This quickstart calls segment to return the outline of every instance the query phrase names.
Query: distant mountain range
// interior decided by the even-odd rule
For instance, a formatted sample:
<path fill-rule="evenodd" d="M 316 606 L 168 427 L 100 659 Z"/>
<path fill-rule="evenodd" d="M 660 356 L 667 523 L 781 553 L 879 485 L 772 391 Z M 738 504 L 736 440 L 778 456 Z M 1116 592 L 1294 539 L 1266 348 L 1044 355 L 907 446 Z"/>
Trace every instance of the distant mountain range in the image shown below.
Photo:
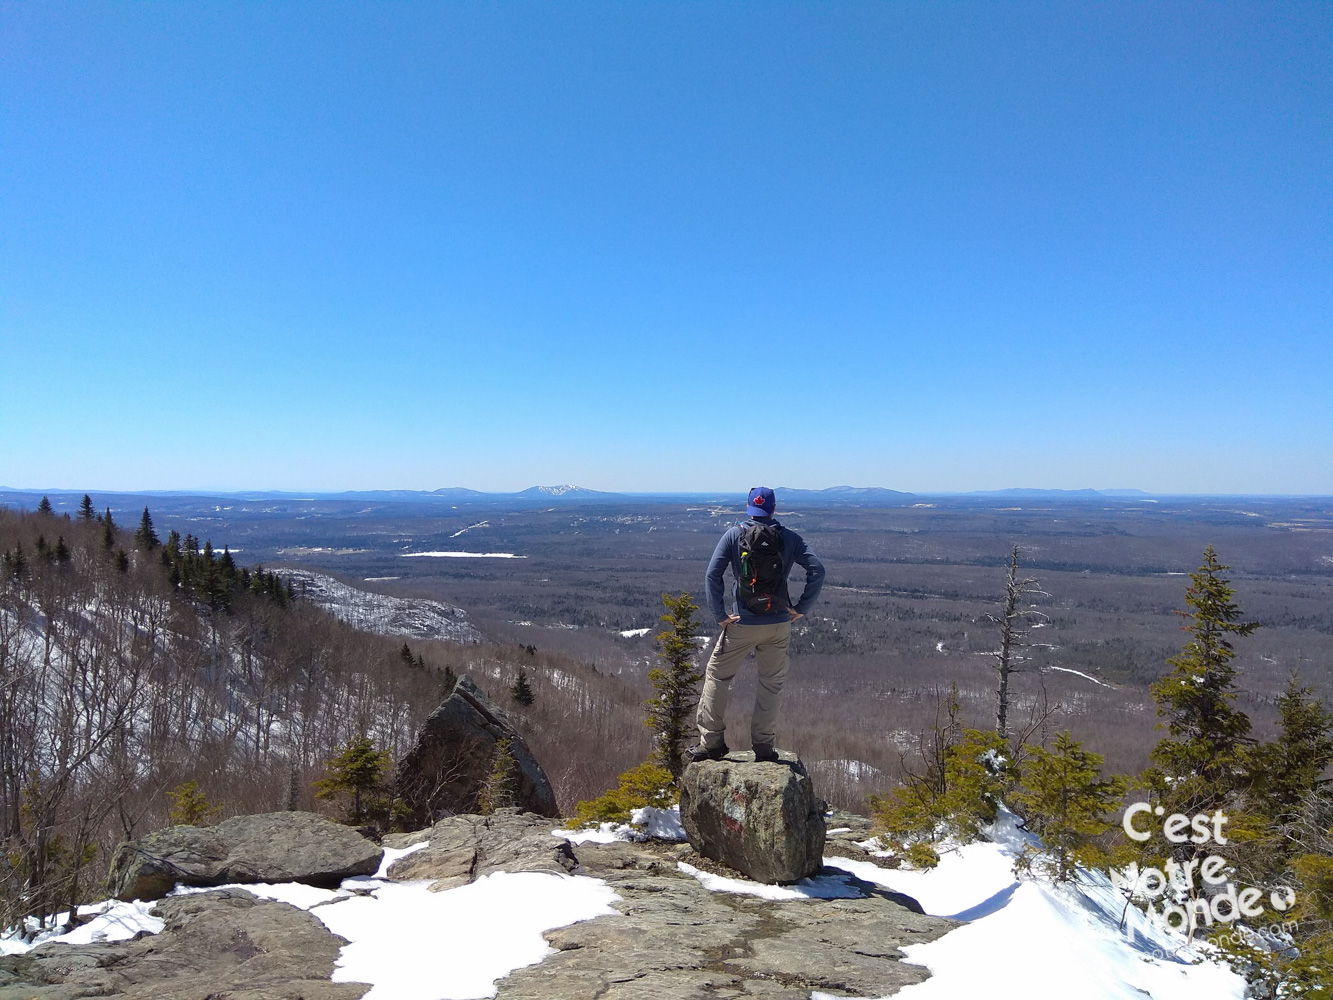
<path fill-rule="evenodd" d="M 1153 495 L 1139 489 L 1107 489 L 1103 490 L 1089 489 L 1072 490 L 1028 488 L 1011 488 L 1010 489 L 983 491 L 972 491 L 963 495 L 1026 498 L 1069 498 L 1073 499 L 1081 497 L 1095 498 L 1099 497 L 1114 498 L 1137 497 L 1147 497 Z"/>
<path fill-rule="evenodd" d="M 609 492 L 567 484 L 534 486 L 516 492 L 490 492 L 450 486 L 433 490 L 359 490 L 332 492 L 273 490 L 242 491 L 170 490 L 115 491 L 87 490 L 95 497 L 115 497 L 125 502 L 134 499 L 173 498 L 215 501 L 219 503 L 264 502 L 282 505 L 297 503 L 494 504 L 498 503 L 547 504 L 636 502 L 688 502 L 743 506 L 744 491 Z M 1162 496 L 1137 489 L 1060 489 L 1022 488 L 917 494 L 880 487 L 858 487 L 843 485 L 820 489 L 803 489 L 781 486 L 775 488 L 780 508 L 796 504 L 867 506 L 893 506 L 927 497 L 951 498 L 955 501 L 1018 500 L 1131 500 Z M 0 486 L 0 494 L 10 498 L 6 505 L 34 506 L 46 494 L 60 510 L 77 501 L 85 490 L 57 489 L 33 490 Z"/>

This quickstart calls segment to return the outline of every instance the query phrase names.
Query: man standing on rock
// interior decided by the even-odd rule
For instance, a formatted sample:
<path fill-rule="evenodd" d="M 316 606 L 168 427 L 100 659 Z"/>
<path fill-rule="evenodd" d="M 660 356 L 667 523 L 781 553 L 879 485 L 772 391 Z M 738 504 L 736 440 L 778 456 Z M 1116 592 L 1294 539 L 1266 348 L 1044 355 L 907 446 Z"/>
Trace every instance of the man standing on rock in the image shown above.
<path fill-rule="evenodd" d="M 728 529 L 718 543 L 707 569 L 705 587 L 707 606 L 722 628 L 706 667 L 704 686 L 697 712 L 701 743 L 688 753 L 690 761 L 719 760 L 729 752 L 725 739 L 725 718 L 731 681 L 749 652 L 755 651 L 758 683 L 751 727 L 751 739 L 755 760 L 777 760 L 776 724 L 787 668 L 792 623 L 809 611 L 821 589 L 825 573 L 823 565 L 796 532 L 781 525 L 773 516 L 777 504 L 772 490 L 764 486 L 750 490 L 747 508 L 748 519 Z M 805 584 L 800 600 L 792 605 L 786 580 L 794 563 L 805 569 Z M 727 613 L 723 598 L 724 573 L 729 566 L 733 574 L 735 613 Z"/>

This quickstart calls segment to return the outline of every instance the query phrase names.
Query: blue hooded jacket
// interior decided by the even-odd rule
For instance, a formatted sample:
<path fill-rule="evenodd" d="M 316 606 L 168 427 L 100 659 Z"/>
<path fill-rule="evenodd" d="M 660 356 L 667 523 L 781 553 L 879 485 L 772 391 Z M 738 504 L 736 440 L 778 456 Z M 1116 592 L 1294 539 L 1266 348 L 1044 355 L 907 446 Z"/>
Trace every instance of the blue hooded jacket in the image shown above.
<path fill-rule="evenodd" d="M 727 567 L 731 568 L 733 580 L 731 600 L 743 625 L 774 624 L 790 620 L 789 612 L 783 610 L 773 614 L 755 615 L 739 599 L 735 580 L 739 579 L 741 558 L 739 541 L 746 527 L 753 524 L 779 524 L 775 518 L 750 518 L 729 528 L 719 541 L 708 565 L 705 580 L 705 590 L 707 606 L 715 622 L 721 622 L 728 617 L 723 598 L 724 576 Z M 784 574 L 789 574 L 793 565 L 798 564 L 805 569 L 805 585 L 800 598 L 793 606 L 802 614 L 807 614 L 822 588 L 825 572 L 823 565 L 797 532 L 782 526 Z"/>

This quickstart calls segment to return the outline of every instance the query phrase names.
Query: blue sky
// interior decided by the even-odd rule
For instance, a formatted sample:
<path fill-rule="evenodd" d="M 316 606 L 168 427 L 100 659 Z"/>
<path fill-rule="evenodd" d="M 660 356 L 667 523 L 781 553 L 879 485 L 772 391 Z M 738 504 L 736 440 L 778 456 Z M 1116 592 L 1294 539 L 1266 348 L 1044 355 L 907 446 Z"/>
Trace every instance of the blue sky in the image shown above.
<path fill-rule="evenodd" d="M 1162 492 L 1333 492 L 1333 4 L 771 4 L 613 4 L 3 4 L 0 20 L 0 485 L 39 488 L 519 488 L 553 481 L 629 491 L 870 484 L 917 491 L 1011 487 L 1133 487 Z"/>

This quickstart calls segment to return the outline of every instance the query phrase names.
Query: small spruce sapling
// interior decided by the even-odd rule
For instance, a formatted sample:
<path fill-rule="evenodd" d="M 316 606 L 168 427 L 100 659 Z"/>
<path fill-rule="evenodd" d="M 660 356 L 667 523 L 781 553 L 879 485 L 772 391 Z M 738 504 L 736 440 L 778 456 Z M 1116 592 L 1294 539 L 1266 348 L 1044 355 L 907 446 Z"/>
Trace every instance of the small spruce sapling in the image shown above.
<path fill-rule="evenodd" d="M 1057 735 L 1052 748 L 1034 747 L 1023 769 L 1022 787 L 1010 795 L 1027 827 L 1042 838 L 1046 852 L 1026 851 L 1020 865 L 1028 870 L 1044 874 L 1059 882 L 1075 879 L 1079 866 L 1089 869 L 1109 864 L 1109 856 L 1097 840 L 1116 825 L 1111 817 L 1129 785 L 1122 777 L 1101 777 L 1104 756 L 1088 751 L 1066 731 Z"/>
<path fill-rule="evenodd" d="M 1253 807 L 1264 816 L 1281 823 L 1294 820 L 1304 799 L 1327 783 L 1322 775 L 1333 759 L 1333 716 L 1309 686 L 1301 684 L 1298 672 L 1292 672 L 1284 692 L 1277 701 L 1280 731 L 1276 739 L 1253 748 L 1247 758 L 1249 781 L 1248 796 Z"/>
<path fill-rule="evenodd" d="M 196 780 L 189 780 L 166 794 L 172 803 L 169 812 L 169 822 L 174 825 L 209 826 L 216 820 L 222 809 L 221 803 L 215 804 L 211 803 L 200 789 Z"/>
<path fill-rule="evenodd" d="M 363 735 L 350 739 L 337 754 L 325 762 L 330 775 L 315 782 L 316 797 L 322 800 L 334 800 L 351 799 L 343 822 L 352 825 L 360 825 L 368 821 L 387 817 L 389 810 L 385 775 L 390 765 L 389 752 L 377 750 L 369 737 Z"/>
<path fill-rule="evenodd" d="M 519 777 L 519 765 L 513 753 L 511 740 L 503 739 L 496 743 L 494 760 L 491 772 L 479 793 L 478 810 L 483 815 L 491 815 L 498 809 L 515 805 L 518 791 Z"/>
<path fill-rule="evenodd" d="M 698 698 L 697 686 L 703 675 L 696 665 L 697 646 L 695 640 L 697 625 L 695 614 L 699 609 L 687 592 L 676 596 L 662 594 L 662 601 L 668 612 L 659 619 L 668 626 L 656 636 L 660 665 L 649 672 L 648 677 L 655 695 L 645 703 L 647 715 L 644 723 L 654 731 L 655 759 L 678 779 L 684 768 L 684 751 L 691 729 L 691 721 Z"/>

